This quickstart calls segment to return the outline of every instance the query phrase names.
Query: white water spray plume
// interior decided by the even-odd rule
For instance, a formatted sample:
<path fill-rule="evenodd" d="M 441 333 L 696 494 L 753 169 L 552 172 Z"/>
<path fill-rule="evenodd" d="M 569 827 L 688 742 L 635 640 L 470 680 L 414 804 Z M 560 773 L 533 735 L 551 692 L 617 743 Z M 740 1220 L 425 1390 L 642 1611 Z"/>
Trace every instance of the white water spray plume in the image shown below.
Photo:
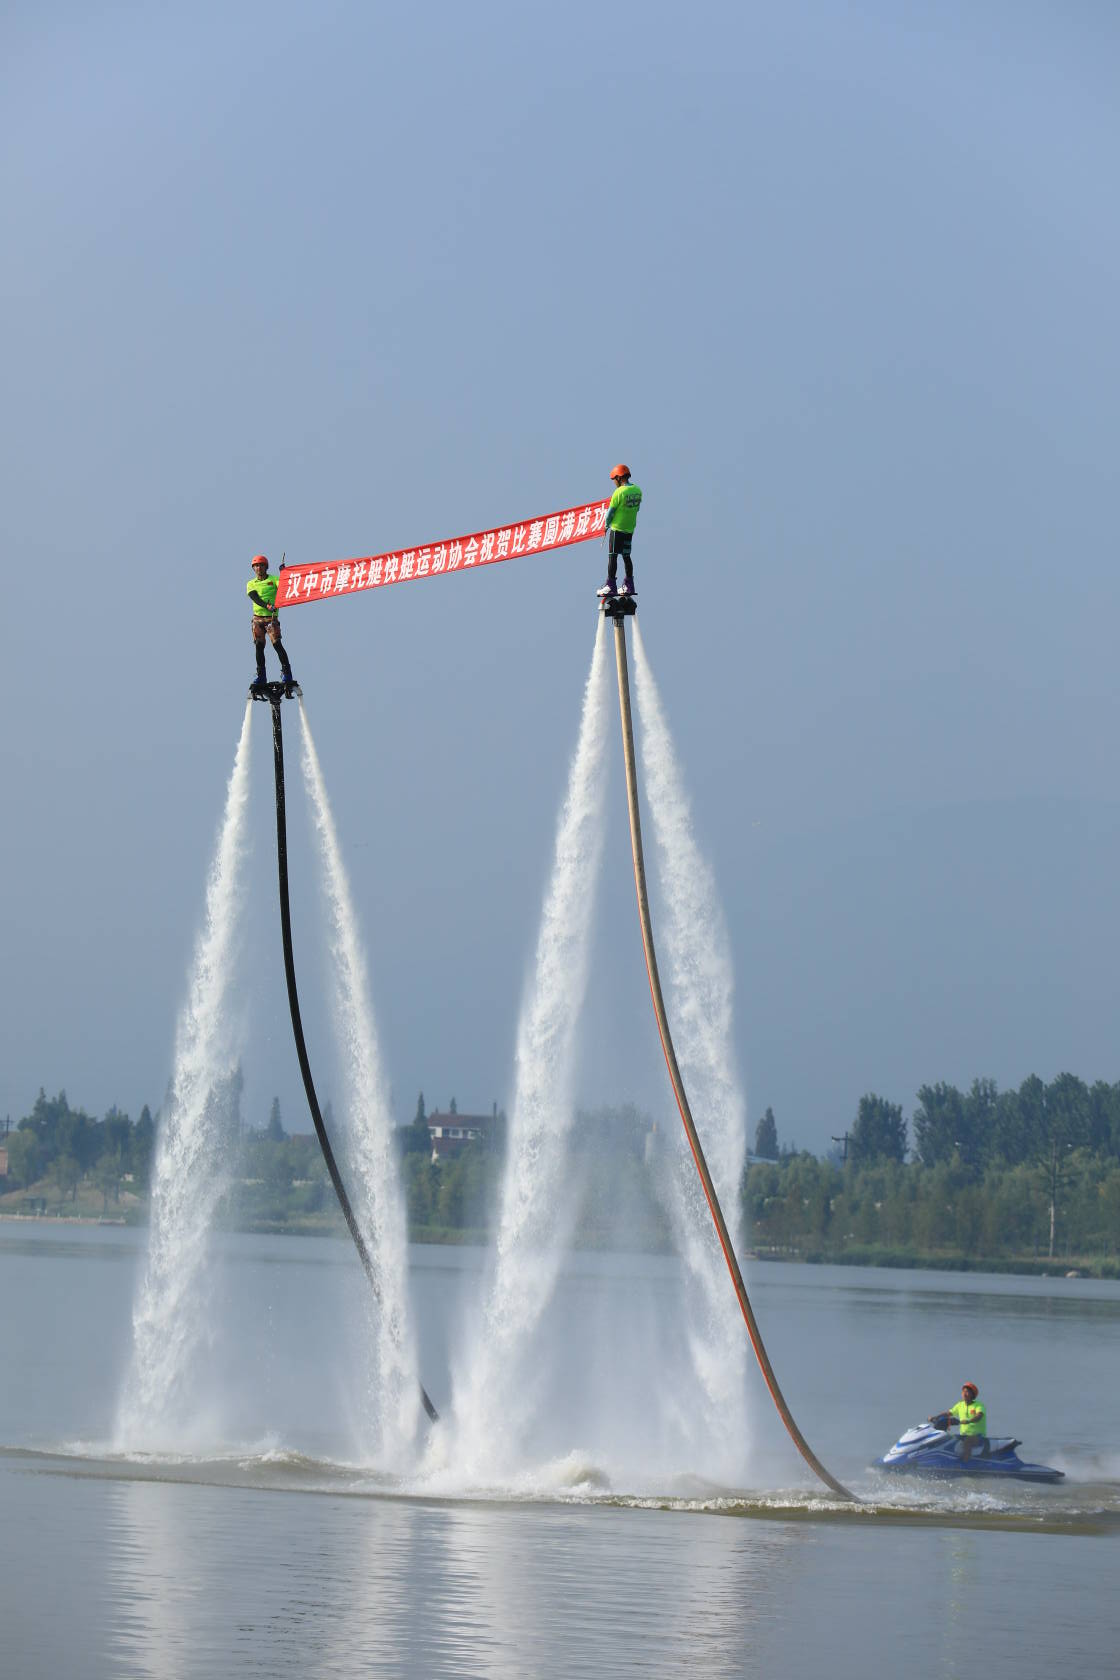
<path fill-rule="evenodd" d="M 508 1129 L 507 1158 L 498 1224 L 495 1267 L 480 1329 L 453 1382 L 457 1459 L 467 1477 L 484 1475 L 511 1464 L 530 1416 L 534 1389 L 533 1336 L 552 1293 L 572 1216 L 562 1194 L 567 1149 L 575 1113 L 574 1093 L 577 1027 L 587 988 L 596 892 L 603 850 L 608 706 L 605 620 L 600 618 L 583 703 L 579 736 L 557 829 L 553 866 L 544 901 L 532 976 L 522 1003 L 517 1035 L 514 1096 Z"/>
<path fill-rule="evenodd" d="M 664 933 L 657 943 L 669 984 L 668 1012 L 679 1065 L 697 1129 L 733 1241 L 741 1227 L 740 1187 L 747 1146 L 746 1106 L 733 1044 L 733 966 L 730 942 L 713 872 L 696 844 L 688 798 L 659 695 L 635 619 L 634 628 L 635 673 L 642 768 L 654 837 Z M 702 1310 L 692 1318 L 691 1355 L 708 1401 L 709 1424 L 741 1458 L 741 1423 L 747 1356 L 746 1337 L 702 1189 L 681 1132 L 661 1182 L 679 1250 L 703 1300 Z"/>
<path fill-rule="evenodd" d="M 409 1310 L 407 1224 L 394 1139 L 394 1127 L 351 893 L 319 760 L 305 707 L 301 702 L 303 771 L 323 866 L 320 876 L 327 909 L 332 995 L 331 1016 L 344 1078 L 343 1109 L 345 1145 L 354 1214 L 369 1250 L 379 1299 L 372 1300 L 376 1363 L 373 1423 L 380 1434 L 377 1449 L 389 1463 L 397 1464 L 414 1437 L 418 1421 L 419 1378 Z"/>
<path fill-rule="evenodd" d="M 210 1305 L 204 1283 L 215 1211 L 229 1183 L 239 1087 L 237 1012 L 234 1007 L 236 937 L 245 896 L 243 886 L 246 865 L 252 702 L 246 708 L 207 886 L 204 923 L 193 954 L 187 998 L 177 1025 L 173 1074 L 160 1123 L 152 1179 L 147 1265 L 134 1303 L 132 1352 L 118 1411 L 116 1441 L 121 1450 L 146 1450 L 180 1444 L 194 1412 L 189 1384 L 196 1355 L 207 1336 Z"/>

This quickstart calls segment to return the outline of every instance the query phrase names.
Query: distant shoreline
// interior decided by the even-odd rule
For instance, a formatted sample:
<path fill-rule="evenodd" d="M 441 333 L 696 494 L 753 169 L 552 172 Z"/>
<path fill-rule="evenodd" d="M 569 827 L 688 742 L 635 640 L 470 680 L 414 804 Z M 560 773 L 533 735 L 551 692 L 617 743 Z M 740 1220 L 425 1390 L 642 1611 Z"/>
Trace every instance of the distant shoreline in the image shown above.
<path fill-rule="evenodd" d="M 744 1263 L 834 1265 L 858 1268 L 1082 1279 L 1109 1281 L 1120 1279 L 1120 1261 L 1088 1256 L 988 1258 L 869 1248 L 856 1248 L 834 1252 L 769 1251 L 763 1248 L 743 1252 Z M 341 1217 L 318 1215 L 295 1221 L 264 1220 L 217 1224 L 215 1229 L 242 1234 L 346 1238 L 347 1232 Z M 67 1226 L 144 1229 L 147 1218 L 85 1214 L 30 1214 L 1 1210 L 0 1222 L 50 1227 Z M 483 1229 L 422 1226 L 409 1232 L 408 1242 L 428 1246 L 492 1246 L 493 1233 Z M 575 1252 L 620 1252 L 669 1253 L 664 1245 L 649 1245 L 635 1250 L 614 1248 L 601 1234 L 590 1233 L 572 1246 Z"/>

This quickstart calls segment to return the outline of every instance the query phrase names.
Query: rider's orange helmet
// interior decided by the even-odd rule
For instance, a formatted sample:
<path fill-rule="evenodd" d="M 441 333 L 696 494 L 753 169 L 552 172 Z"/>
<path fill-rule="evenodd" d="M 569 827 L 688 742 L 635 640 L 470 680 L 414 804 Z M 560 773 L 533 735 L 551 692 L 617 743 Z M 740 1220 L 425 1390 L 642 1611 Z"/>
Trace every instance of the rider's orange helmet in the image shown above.
<path fill-rule="evenodd" d="M 618 464 L 612 468 L 610 475 L 611 480 L 617 482 L 623 479 L 629 479 L 631 475 L 630 470 L 625 464 Z"/>
<path fill-rule="evenodd" d="M 262 554 L 256 554 L 251 561 L 251 567 L 255 567 L 260 564 L 268 565 L 268 557 Z"/>

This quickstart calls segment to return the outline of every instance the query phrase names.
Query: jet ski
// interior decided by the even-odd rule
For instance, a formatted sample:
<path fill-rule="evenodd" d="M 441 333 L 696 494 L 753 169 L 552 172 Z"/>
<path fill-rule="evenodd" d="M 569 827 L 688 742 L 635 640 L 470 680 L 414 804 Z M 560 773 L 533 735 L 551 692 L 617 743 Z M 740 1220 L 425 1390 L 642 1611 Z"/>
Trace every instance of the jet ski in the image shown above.
<path fill-rule="evenodd" d="M 888 1471 L 958 1479 L 982 1478 L 1050 1483 L 1058 1483 L 1064 1479 L 1064 1472 L 1046 1466 L 1022 1461 L 1015 1449 L 1022 1443 L 1014 1438 L 983 1438 L 967 1459 L 962 1457 L 962 1440 L 948 1430 L 946 1417 L 943 1413 L 932 1421 L 908 1428 L 888 1452 L 874 1462 L 874 1467 Z"/>

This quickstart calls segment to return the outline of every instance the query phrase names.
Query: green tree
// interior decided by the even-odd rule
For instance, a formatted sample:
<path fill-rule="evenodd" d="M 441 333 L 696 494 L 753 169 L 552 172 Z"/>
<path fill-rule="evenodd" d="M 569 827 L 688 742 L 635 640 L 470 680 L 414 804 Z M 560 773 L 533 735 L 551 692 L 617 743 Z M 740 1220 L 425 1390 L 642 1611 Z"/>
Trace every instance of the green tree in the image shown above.
<path fill-rule="evenodd" d="M 19 1130 L 8 1138 L 8 1174 L 17 1187 L 26 1188 L 40 1177 L 42 1172 L 42 1146 L 33 1130 Z"/>
<path fill-rule="evenodd" d="M 280 1105 L 278 1097 L 274 1096 L 270 1110 L 269 1118 L 265 1131 L 265 1135 L 270 1141 L 278 1143 L 285 1141 L 287 1135 L 282 1125 Z"/>
<path fill-rule="evenodd" d="M 77 1186 L 81 1176 L 80 1163 L 72 1156 L 63 1154 L 55 1157 L 49 1168 L 49 1176 L 58 1188 L 60 1199 L 67 1195 L 76 1200 Z"/>
<path fill-rule="evenodd" d="M 404 1173 L 409 1228 L 432 1225 L 434 1221 L 434 1200 L 438 1177 L 438 1170 L 425 1155 L 414 1153 L 405 1158 Z"/>
<path fill-rule="evenodd" d="M 1095 1082 L 1088 1092 L 1089 1147 L 1099 1155 L 1120 1156 L 1120 1084 L 1110 1085 L 1104 1080 Z"/>
<path fill-rule="evenodd" d="M 463 1168 L 464 1156 L 461 1152 L 457 1155 L 445 1156 L 440 1163 L 440 1175 L 438 1193 L 436 1197 L 435 1210 L 439 1223 L 451 1229 L 459 1229 L 463 1224 L 464 1194 L 465 1186 Z"/>
<path fill-rule="evenodd" d="M 964 1127 L 964 1098 L 958 1089 L 943 1082 L 932 1085 L 923 1085 L 918 1092 L 918 1103 L 913 1116 L 913 1127 L 916 1152 L 924 1166 L 931 1167 L 942 1161 L 949 1161 L 960 1146 Z"/>
<path fill-rule="evenodd" d="M 61 1125 L 70 1118 L 71 1114 L 65 1091 L 61 1091 L 52 1099 L 47 1098 L 44 1090 L 41 1086 L 30 1115 L 23 1118 L 19 1123 L 19 1130 L 30 1130 L 36 1137 L 40 1145 L 42 1166 L 46 1168 L 61 1151 L 59 1136 Z"/>
<path fill-rule="evenodd" d="M 411 1123 L 400 1129 L 400 1146 L 403 1153 L 428 1154 L 431 1148 L 431 1137 L 428 1126 L 424 1095 L 420 1091 L 415 1115 Z"/>
<path fill-rule="evenodd" d="M 115 1105 L 106 1112 L 103 1122 L 103 1150 L 118 1150 L 122 1162 L 128 1162 L 133 1128 L 129 1116 L 121 1111 Z"/>
<path fill-rule="evenodd" d="M 34 1132 L 41 1145 L 49 1146 L 53 1144 L 55 1129 L 60 1114 L 69 1112 L 65 1091 L 60 1091 L 54 1099 L 47 1099 L 44 1087 L 40 1087 L 37 1097 L 30 1114 L 20 1121 L 19 1129 L 29 1129 Z"/>
<path fill-rule="evenodd" d="M 904 1161 L 907 1147 L 906 1124 L 901 1107 L 870 1092 L 860 1099 L 857 1116 L 852 1128 L 851 1141 L 854 1160 L 861 1165 L 880 1159 Z"/>
<path fill-rule="evenodd" d="M 259 1154 L 260 1176 L 272 1191 L 285 1194 L 292 1186 L 294 1175 L 292 1159 L 287 1144 L 268 1138 L 260 1145 Z"/>
<path fill-rule="evenodd" d="M 1113 1168 L 1099 1184 L 1098 1193 L 1104 1237 L 1107 1244 L 1114 1252 L 1120 1245 L 1120 1168 Z"/>
<path fill-rule="evenodd" d="M 785 1223 L 787 1236 L 802 1246 L 818 1244 L 826 1240 L 830 1229 L 833 1196 L 840 1190 L 841 1176 L 835 1167 L 806 1153 L 784 1159 L 782 1176 L 785 1205 Z"/>
<path fill-rule="evenodd" d="M 768 1235 L 769 1211 L 775 1203 L 781 1182 L 781 1169 L 777 1164 L 755 1163 L 748 1168 L 744 1178 L 742 1190 L 742 1205 L 748 1228 L 757 1240 Z"/>
<path fill-rule="evenodd" d="M 485 1229 L 488 1223 L 490 1204 L 492 1159 L 486 1151 L 476 1145 L 468 1147 L 461 1152 L 462 1170 L 462 1203 L 460 1213 L 461 1229 Z"/>
<path fill-rule="evenodd" d="M 1049 1258 L 1054 1256 L 1057 1202 L 1070 1168 L 1070 1154 L 1088 1139 L 1089 1127 L 1089 1107 L 1088 1092 L 1082 1081 L 1072 1074 L 1061 1073 L 1045 1088 L 1036 1123 L 1037 1131 L 1036 1152 L 1044 1176 L 1049 1204 Z"/>
<path fill-rule="evenodd" d="M 142 1192 L 149 1186 L 156 1128 L 149 1107 L 145 1104 L 133 1129 L 130 1144 L 128 1167 L 133 1176 L 137 1189 Z"/>
<path fill-rule="evenodd" d="M 110 1194 L 115 1203 L 119 1201 L 119 1188 L 123 1170 L 123 1156 L 119 1146 L 115 1148 L 103 1150 L 94 1169 L 94 1181 L 103 1198 L 103 1210 L 107 1211 Z"/>
<path fill-rule="evenodd" d="M 1021 1100 L 1021 1091 L 1007 1090 L 1000 1093 L 994 1123 L 994 1155 L 1008 1165 L 1016 1165 L 1029 1158 L 1030 1146 L 1028 1134 L 1029 1127 L 1024 1117 L 1024 1106 Z"/>
<path fill-rule="evenodd" d="M 776 1160 L 779 1153 L 776 1123 L 772 1109 L 768 1106 L 756 1126 L 755 1155 L 766 1160 Z"/>
<path fill-rule="evenodd" d="M 327 1185 L 323 1180 L 317 1179 L 297 1186 L 292 1193 L 294 1199 L 290 1205 L 294 1211 L 305 1214 L 315 1214 L 331 1203 L 327 1193 Z"/>
<path fill-rule="evenodd" d="M 70 1110 L 59 1117 L 56 1129 L 56 1141 L 59 1152 L 76 1160 L 82 1173 L 89 1172 L 100 1153 L 101 1140 L 98 1127 L 93 1118 L 81 1110 Z"/>
<path fill-rule="evenodd" d="M 982 1076 L 973 1080 L 970 1090 L 963 1103 L 963 1128 L 960 1144 L 962 1162 L 977 1172 L 997 1150 L 999 1094 L 995 1081 Z"/>
<path fill-rule="evenodd" d="M 1046 1085 L 1037 1075 L 1031 1075 L 1022 1082 L 1012 1102 L 1002 1105 L 999 1113 L 1000 1151 L 1005 1160 L 1014 1163 L 1036 1159 L 1046 1133 Z"/>

